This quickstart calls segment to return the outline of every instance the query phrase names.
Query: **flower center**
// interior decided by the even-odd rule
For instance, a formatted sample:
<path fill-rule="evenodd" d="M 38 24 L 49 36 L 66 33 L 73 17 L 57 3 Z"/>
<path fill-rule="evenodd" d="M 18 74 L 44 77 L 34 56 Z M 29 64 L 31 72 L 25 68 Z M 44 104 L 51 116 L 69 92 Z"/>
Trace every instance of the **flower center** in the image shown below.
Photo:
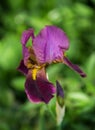
<path fill-rule="evenodd" d="M 41 66 L 38 66 L 32 69 L 32 76 L 33 80 L 36 80 L 37 73 L 41 68 Z"/>
<path fill-rule="evenodd" d="M 46 64 L 42 64 L 44 65 L 38 65 L 40 66 L 35 65 L 34 68 L 30 69 L 32 70 L 32 76 L 33 80 L 36 80 L 37 74 L 37 72 L 43 68 Z"/>
<path fill-rule="evenodd" d="M 30 60 L 28 60 L 27 63 L 27 65 L 26 65 L 28 69 L 32 70 L 31 71 L 33 81 L 34 80 L 36 80 L 37 74 L 38 71 L 43 68 L 46 64 L 38 65 L 36 64 L 32 64 Z"/>

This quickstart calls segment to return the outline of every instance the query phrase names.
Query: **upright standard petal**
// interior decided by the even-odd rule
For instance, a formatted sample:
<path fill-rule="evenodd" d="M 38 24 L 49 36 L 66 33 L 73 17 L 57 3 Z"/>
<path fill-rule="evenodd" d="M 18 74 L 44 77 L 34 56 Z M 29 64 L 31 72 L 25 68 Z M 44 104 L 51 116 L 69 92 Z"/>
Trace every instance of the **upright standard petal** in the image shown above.
<path fill-rule="evenodd" d="M 78 65 L 74 64 L 66 57 L 64 57 L 63 62 L 64 60 L 64 64 L 65 64 L 75 71 L 80 74 L 81 77 L 86 77 L 86 74 L 82 71 Z"/>
<path fill-rule="evenodd" d="M 63 56 L 63 52 L 67 50 L 69 47 L 69 43 L 68 39 L 66 35 L 63 31 L 64 30 L 59 29 L 58 27 L 52 26 L 46 26 L 46 27 L 42 29 L 38 35 L 33 39 L 33 48 L 36 55 L 37 59 L 39 63 L 43 63 L 47 62 L 50 63 L 54 60 L 62 60 Z"/>
<path fill-rule="evenodd" d="M 22 33 L 21 42 L 23 45 L 27 45 L 26 44 L 30 37 L 33 39 L 34 37 L 34 30 L 31 28 L 27 30 Z"/>
<path fill-rule="evenodd" d="M 34 32 L 32 28 L 30 28 L 30 29 L 23 32 L 22 35 L 21 39 L 22 47 L 22 51 L 25 64 L 26 62 L 29 57 L 29 52 L 27 47 L 26 46 L 27 42 L 31 36 L 32 39 L 34 39 Z M 32 41 L 31 44 L 32 46 Z"/>
<path fill-rule="evenodd" d="M 38 79 L 34 80 L 32 78 L 31 72 L 28 73 L 25 85 L 25 91 L 29 100 L 36 103 L 43 102 L 48 103 L 53 96 L 53 95 L 55 92 L 56 91 L 55 88 L 52 83 L 48 82 L 48 80 L 44 76 L 43 72 L 44 74 L 43 70 L 40 70 L 40 71 L 37 76 L 37 78 Z"/>

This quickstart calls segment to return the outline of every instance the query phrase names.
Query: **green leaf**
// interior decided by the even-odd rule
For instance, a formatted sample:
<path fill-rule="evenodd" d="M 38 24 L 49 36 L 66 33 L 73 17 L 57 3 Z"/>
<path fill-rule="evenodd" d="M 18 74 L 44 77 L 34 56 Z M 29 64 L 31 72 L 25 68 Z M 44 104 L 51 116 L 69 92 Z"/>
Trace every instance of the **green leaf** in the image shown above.
<path fill-rule="evenodd" d="M 80 92 L 70 92 L 67 97 L 70 102 L 71 105 L 68 107 L 75 106 L 80 108 L 85 107 L 91 104 L 91 100 L 89 96 L 84 93 Z"/>

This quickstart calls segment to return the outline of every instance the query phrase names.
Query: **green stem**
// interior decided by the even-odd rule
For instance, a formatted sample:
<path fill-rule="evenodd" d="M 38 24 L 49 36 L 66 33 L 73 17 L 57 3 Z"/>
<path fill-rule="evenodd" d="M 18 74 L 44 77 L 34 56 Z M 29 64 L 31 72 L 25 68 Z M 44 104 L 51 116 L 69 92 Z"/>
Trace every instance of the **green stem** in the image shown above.
<path fill-rule="evenodd" d="M 56 117 L 55 116 L 47 104 L 46 106 L 48 109 L 51 115 L 54 120 L 55 121 L 56 121 Z"/>
<path fill-rule="evenodd" d="M 57 126 L 56 130 L 62 130 L 61 125 L 57 125 Z"/>

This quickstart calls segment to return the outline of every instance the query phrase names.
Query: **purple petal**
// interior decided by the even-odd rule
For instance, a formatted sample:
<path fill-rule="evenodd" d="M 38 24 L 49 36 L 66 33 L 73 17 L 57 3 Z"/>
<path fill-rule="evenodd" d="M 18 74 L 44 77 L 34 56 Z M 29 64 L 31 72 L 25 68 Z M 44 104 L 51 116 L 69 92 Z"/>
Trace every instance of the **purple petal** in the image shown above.
<path fill-rule="evenodd" d="M 31 36 L 32 39 L 34 39 L 34 32 L 32 28 L 30 28 L 30 29 L 23 32 L 22 35 L 21 40 L 22 46 L 22 50 L 24 61 L 24 63 L 26 63 L 28 58 L 29 58 L 29 52 L 27 47 L 26 46 L 27 42 Z M 32 46 L 32 41 L 31 44 Z"/>
<path fill-rule="evenodd" d="M 33 38 L 34 38 L 34 32 L 32 28 L 29 29 L 23 32 L 21 39 L 21 42 L 23 45 L 27 45 L 26 44 L 30 37 Z"/>
<path fill-rule="evenodd" d="M 24 65 L 24 61 L 22 59 L 20 63 L 20 64 L 17 69 L 22 73 L 25 75 L 27 75 L 28 71 L 27 67 Z"/>
<path fill-rule="evenodd" d="M 29 49 L 25 47 L 27 46 L 23 46 L 22 49 L 23 54 L 24 64 L 27 64 L 27 61 L 30 55 L 28 50 Z"/>
<path fill-rule="evenodd" d="M 71 63 L 71 62 L 67 57 L 63 57 L 65 58 L 63 59 L 65 64 L 75 71 L 80 74 L 81 77 L 86 77 L 86 74 L 82 71 L 78 65 Z"/>
<path fill-rule="evenodd" d="M 37 59 L 39 63 L 43 63 L 47 62 L 50 63 L 54 60 L 61 60 L 63 57 L 63 52 L 67 50 L 69 47 L 69 43 L 68 39 L 66 35 L 63 31 L 64 30 L 59 29 L 58 27 L 52 26 L 46 26 L 46 27 L 42 29 L 38 35 L 33 39 L 33 48 L 36 55 Z"/>
<path fill-rule="evenodd" d="M 39 102 L 43 102 L 48 103 L 49 102 L 52 97 L 53 99 L 53 95 L 55 92 L 55 87 L 49 82 L 44 78 L 39 75 L 37 78 L 37 80 L 33 80 L 32 77 L 31 72 L 29 72 L 27 76 L 27 77 L 25 85 L 25 91 L 29 100 L 32 102 L 39 103 Z"/>

